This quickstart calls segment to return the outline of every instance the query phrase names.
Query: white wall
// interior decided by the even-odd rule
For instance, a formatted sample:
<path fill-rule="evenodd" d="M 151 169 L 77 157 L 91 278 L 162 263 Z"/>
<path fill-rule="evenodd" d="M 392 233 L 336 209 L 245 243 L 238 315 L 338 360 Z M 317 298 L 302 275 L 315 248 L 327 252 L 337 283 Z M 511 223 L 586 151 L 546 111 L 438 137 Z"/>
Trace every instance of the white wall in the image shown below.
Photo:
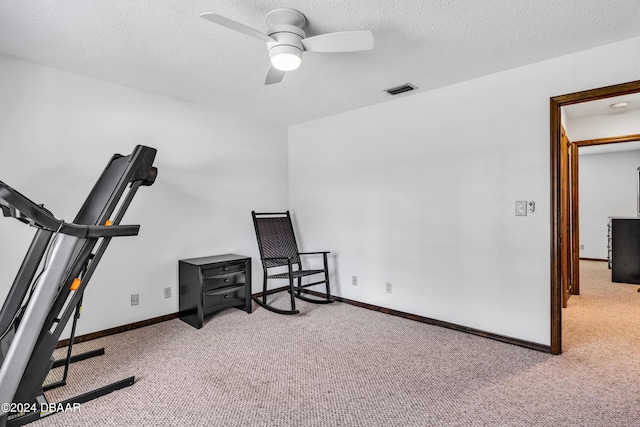
<path fill-rule="evenodd" d="M 607 259 L 607 224 L 609 216 L 620 216 L 635 217 L 637 206 L 637 169 L 640 165 L 640 150 L 599 154 L 579 155 L 579 208 L 580 220 L 579 224 L 580 244 L 585 246 L 580 251 L 580 256 L 587 258 Z"/>
<path fill-rule="evenodd" d="M 495 74 L 432 91 L 407 96 L 370 107 L 289 127 L 290 204 L 304 239 L 304 249 L 332 249 L 336 272 L 334 283 L 336 295 L 546 345 L 550 344 L 550 264 L 549 97 L 634 80 L 640 75 L 640 38 Z M 537 212 L 521 218 L 514 215 L 515 200 L 535 200 Z M 393 293 L 385 294 L 385 282 L 393 283 Z M 358 276 L 358 286 L 351 286 L 351 276 Z"/>
<path fill-rule="evenodd" d="M 36 202 L 42 203 L 58 217 L 71 221 L 113 153 L 129 154 L 137 143 L 158 149 L 155 165 L 160 169 L 155 184 L 139 190 L 123 220 L 123 224 L 141 224 L 140 236 L 114 238 L 87 289 L 78 334 L 93 332 L 178 311 L 177 288 L 177 261 L 184 258 L 230 253 L 252 256 L 254 260 L 254 289 L 259 289 L 261 274 L 250 211 L 287 208 L 287 132 L 285 127 L 229 114 L 188 103 L 29 63 L 0 56 L 0 179 Z M 0 219 L 0 297 L 3 301 L 33 236 L 33 229 L 11 218 Z M 131 293 L 140 293 L 140 306 L 130 307 Z M 172 299 L 163 299 L 163 287 L 172 287 Z"/>

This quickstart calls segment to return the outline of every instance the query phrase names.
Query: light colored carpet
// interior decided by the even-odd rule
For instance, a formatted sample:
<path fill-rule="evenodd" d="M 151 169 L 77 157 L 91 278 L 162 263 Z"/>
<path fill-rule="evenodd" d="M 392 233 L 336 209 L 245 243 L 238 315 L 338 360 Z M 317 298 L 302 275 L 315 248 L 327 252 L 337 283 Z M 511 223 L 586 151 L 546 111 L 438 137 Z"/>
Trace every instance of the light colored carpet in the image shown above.
<path fill-rule="evenodd" d="M 233 308 L 210 317 L 199 331 L 178 319 L 77 345 L 77 352 L 105 346 L 106 355 L 73 364 L 68 386 L 46 393 L 54 402 L 135 374 L 137 384 L 81 405 L 80 411 L 55 414 L 32 424 L 42 426 L 512 426 L 640 426 L 640 294 L 633 285 L 612 284 L 606 263 L 583 262 L 582 295 L 571 297 L 568 308 L 563 310 L 564 354 L 555 356 L 339 303 L 321 306 L 299 302 L 300 316 L 280 316 L 255 306 L 252 315 Z"/>

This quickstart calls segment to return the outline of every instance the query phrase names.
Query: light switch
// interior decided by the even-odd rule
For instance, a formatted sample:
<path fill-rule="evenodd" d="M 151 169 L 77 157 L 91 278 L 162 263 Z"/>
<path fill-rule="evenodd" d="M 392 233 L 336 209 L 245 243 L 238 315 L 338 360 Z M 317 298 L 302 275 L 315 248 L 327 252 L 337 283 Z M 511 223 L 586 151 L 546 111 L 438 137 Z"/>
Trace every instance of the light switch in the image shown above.
<path fill-rule="evenodd" d="M 515 204 L 515 215 L 518 216 L 527 216 L 527 201 L 516 201 Z"/>

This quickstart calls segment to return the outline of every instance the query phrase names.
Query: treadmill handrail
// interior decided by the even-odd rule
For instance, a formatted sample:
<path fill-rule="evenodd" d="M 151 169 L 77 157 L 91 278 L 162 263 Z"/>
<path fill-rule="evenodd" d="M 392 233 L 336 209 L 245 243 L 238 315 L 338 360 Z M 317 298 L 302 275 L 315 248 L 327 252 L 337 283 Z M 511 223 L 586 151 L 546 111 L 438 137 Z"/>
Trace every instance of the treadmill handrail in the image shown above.
<path fill-rule="evenodd" d="M 138 234 L 140 225 L 83 225 L 72 223 L 67 223 L 54 217 L 51 212 L 46 209 L 41 205 L 38 205 L 5 183 L 0 180 L 0 206 L 5 216 L 12 216 L 22 221 L 41 228 L 60 233 L 82 238 L 92 238 L 126 236 L 133 236 Z"/>
<path fill-rule="evenodd" d="M 92 226 L 80 225 L 72 223 L 64 223 L 60 229 L 60 233 L 76 237 L 85 238 L 115 237 L 124 236 L 134 236 L 138 234 L 140 225 L 130 225 Z"/>

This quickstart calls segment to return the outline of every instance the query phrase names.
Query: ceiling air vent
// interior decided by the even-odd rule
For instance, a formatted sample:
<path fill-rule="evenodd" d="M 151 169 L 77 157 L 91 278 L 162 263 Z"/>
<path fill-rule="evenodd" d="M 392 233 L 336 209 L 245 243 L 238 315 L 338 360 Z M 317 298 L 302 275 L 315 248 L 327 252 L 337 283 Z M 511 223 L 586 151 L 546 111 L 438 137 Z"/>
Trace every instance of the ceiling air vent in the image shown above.
<path fill-rule="evenodd" d="M 405 84 L 384 90 L 389 94 L 392 95 L 396 95 L 416 89 L 416 87 L 408 83 Z"/>

